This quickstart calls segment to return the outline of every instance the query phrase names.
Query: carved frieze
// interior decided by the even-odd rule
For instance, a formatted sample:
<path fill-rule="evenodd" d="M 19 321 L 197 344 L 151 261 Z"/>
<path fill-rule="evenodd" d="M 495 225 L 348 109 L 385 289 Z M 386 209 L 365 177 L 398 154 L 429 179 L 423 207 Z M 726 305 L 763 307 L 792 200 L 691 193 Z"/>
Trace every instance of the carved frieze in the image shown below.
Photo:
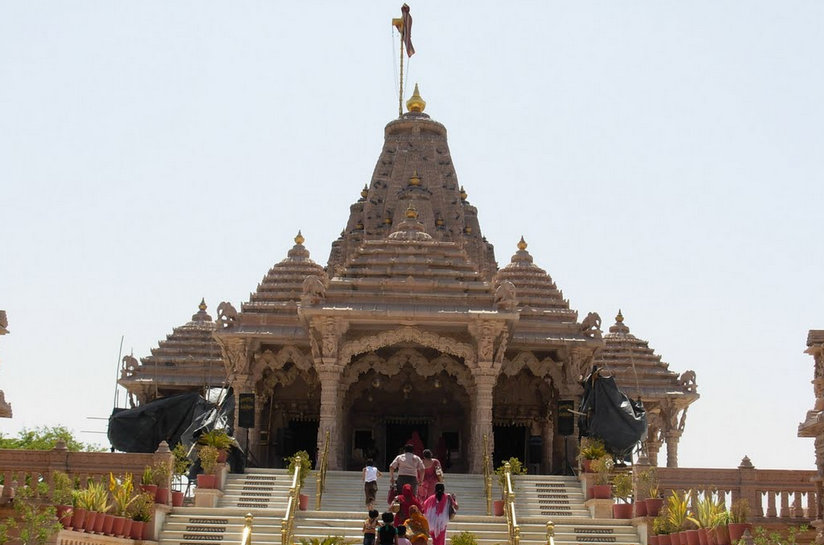
<path fill-rule="evenodd" d="M 340 350 L 339 361 L 346 362 L 356 355 L 377 350 L 383 347 L 405 342 L 412 342 L 435 349 L 450 355 L 462 358 L 467 366 L 474 366 L 476 361 L 475 351 L 469 344 L 458 341 L 452 338 L 443 336 L 413 327 L 407 326 L 389 331 L 385 331 L 374 335 L 359 338 L 344 343 Z"/>

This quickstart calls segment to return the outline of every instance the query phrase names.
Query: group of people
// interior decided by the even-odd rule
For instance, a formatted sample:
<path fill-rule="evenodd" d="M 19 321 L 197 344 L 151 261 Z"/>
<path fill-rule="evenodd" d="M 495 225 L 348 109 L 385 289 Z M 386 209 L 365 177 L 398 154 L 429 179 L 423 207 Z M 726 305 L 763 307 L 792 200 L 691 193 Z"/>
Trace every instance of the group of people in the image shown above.
<path fill-rule="evenodd" d="M 459 509 L 454 495 L 446 493 L 443 481 L 443 471 L 440 463 L 428 449 L 423 451 L 422 457 L 415 455 L 413 444 L 406 444 L 403 453 L 398 455 L 389 466 L 390 483 L 388 496 L 389 510 L 383 513 L 378 521 L 379 512 L 374 508 L 377 492 L 377 479 L 383 475 L 374 465 L 371 459 L 367 460 L 363 473 L 365 500 L 370 514 L 363 526 L 364 545 L 428 545 L 431 536 L 432 545 L 444 545 L 449 518 Z"/>

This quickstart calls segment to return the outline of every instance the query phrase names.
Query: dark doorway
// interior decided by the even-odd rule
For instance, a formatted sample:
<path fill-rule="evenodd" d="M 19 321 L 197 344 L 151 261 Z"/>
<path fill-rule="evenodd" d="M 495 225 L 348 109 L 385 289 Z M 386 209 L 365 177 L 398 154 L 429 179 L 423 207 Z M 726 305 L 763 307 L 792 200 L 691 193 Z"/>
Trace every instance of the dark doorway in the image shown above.
<path fill-rule="evenodd" d="M 525 464 L 529 462 L 526 456 L 527 438 L 528 427 L 524 426 L 493 426 L 494 442 L 493 462 L 495 469 L 505 460 L 515 457 Z"/>
<path fill-rule="evenodd" d="M 391 462 L 394 458 L 401 450 L 412 438 L 416 432 L 420 440 L 420 445 L 412 445 L 421 448 L 431 448 L 428 444 L 428 425 L 425 423 L 417 423 L 413 424 L 403 423 L 386 423 L 386 429 L 387 445 L 386 443 L 387 464 Z M 421 455 L 420 451 L 415 454 Z"/>
<path fill-rule="evenodd" d="M 285 456 L 290 456 L 300 450 L 304 450 L 308 452 L 312 460 L 314 468 L 316 461 L 317 437 L 319 425 L 318 421 L 298 421 L 292 420 L 284 431 L 283 443 L 283 447 L 282 451 Z"/>

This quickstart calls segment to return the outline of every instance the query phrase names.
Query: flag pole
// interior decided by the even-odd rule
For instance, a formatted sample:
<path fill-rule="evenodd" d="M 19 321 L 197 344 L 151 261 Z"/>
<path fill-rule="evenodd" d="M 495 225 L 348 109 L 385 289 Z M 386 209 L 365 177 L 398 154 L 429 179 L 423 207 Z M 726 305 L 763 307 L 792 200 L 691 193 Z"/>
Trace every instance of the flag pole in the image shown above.
<path fill-rule="evenodd" d="M 404 45 L 403 34 L 401 31 L 400 36 L 400 70 L 399 93 L 399 117 L 403 116 L 403 78 L 404 74 L 403 69 L 403 64 Z"/>

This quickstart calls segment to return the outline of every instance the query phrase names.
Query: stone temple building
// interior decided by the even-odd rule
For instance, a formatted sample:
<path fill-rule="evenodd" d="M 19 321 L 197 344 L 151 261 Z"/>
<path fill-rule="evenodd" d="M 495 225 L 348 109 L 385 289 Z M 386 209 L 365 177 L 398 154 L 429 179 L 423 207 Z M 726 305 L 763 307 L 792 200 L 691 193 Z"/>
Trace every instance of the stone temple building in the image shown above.
<path fill-rule="evenodd" d="M 674 373 L 646 343 L 632 335 L 620 312 L 606 334 L 601 331 L 601 318 L 593 311 L 580 318 L 546 270 L 536 265 L 524 239 L 512 242 L 512 256 L 499 268 L 492 244 L 483 236 L 478 213 L 458 180 L 449 151 L 446 128 L 426 114 L 417 87 L 405 113 L 385 126 L 385 141 L 370 181 L 350 208 L 349 218 L 324 267 L 312 260 L 300 232 L 290 252 L 270 269 L 238 312 L 230 303 L 221 303 L 213 322 L 203 301 L 191 321 L 177 328 L 141 361 L 129 355 L 124 359 L 120 382 L 137 405 L 180 392 L 220 386 L 232 387 L 235 394 L 254 394 L 254 424 L 248 432 L 248 449 L 255 465 L 280 467 L 285 456 L 304 448 L 314 455 L 330 435 L 330 469 L 360 468 L 368 455 L 383 467 L 410 437 L 432 449 L 453 471 L 481 472 L 485 437 L 496 461 L 516 455 L 535 473 L 564 473 L 575 461 L 578 429 L 570 409 L 576 407 L 583 391 L 580 380 L 595 364 L 608 370 L 631 398 L 641 397 L 649 414 L 649 432 L 644 444 L 651 462 L 658 463 L 659 450 L 666 444 L 666 465 L 677 467 L 677 448 L 688 406 L 698 398 L 694 372 Z M 243 444 L 246 434 L 242 428 L 235 434 Z"/>

